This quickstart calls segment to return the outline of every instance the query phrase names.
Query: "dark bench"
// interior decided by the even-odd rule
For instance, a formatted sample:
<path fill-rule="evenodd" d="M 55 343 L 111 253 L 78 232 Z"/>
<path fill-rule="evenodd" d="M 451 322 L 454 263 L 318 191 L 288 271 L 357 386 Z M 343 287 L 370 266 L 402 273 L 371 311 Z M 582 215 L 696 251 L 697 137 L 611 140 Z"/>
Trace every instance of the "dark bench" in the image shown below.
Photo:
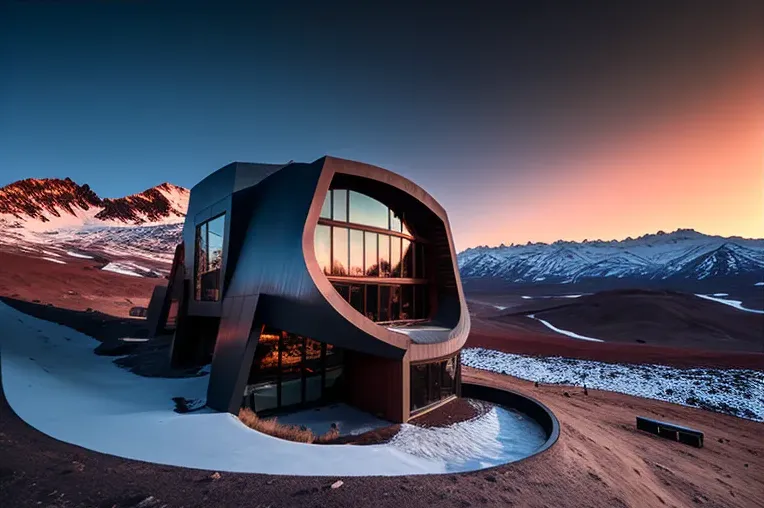
<path fill-rule="evenodd" d="M 636 421 L 637 429 L 652 433 L 661 437 L 693 446 L 699 448 L 703 447 L 704 434 L 700 431 L 693 429 L 677 425 L 648 418 L 637 416 Z"/>

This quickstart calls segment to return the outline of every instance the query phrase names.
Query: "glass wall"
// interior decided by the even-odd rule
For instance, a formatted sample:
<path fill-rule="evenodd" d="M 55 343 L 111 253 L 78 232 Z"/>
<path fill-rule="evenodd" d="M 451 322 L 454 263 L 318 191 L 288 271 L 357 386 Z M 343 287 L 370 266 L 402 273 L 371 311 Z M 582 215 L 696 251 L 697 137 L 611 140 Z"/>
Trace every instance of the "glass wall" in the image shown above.
<path fill-rule="evenodd" d="M 402 284 L 398 285 L 384 284 L 357 284 L 333 281 L 333 285 L 338 294 L 359 312 L 371 320 L 377 322 L 392 322 L 406 320 L 420 320 L 429 318 L 429 298 L 427 298 L 428 286 L 424 284 Z"/>
<path fill-rule="evenodd" d="M 313 402 L 324 402 L 338 399 L 342 389 L 343 355 L 341 349 L 315 340 L 275 329 L 265 327 L 259 339 L 244 396 L 244 404 L 257 412 L 293 407 Z"/>
<path fill-rule="evenodd" d="M 220 277 L 222 263 L 225 225 L 225 215 L 221 215 L 197 226 L 196 231 L 195 254 L 195 301 L 220 301 L 221 282 Z"/>
<path fill-rule="evenodd" d="M 456 394 L 458 381 L 459 357 L 457 355 L 450 358 L 434 362 L 411 365 L 410 388 L 410 411 L 415 412 Z"/>
<path fill-rule="evenodd" d="M 427 250 L 424 244 L 413 239 L 403 220 L 388 207 L 375 199 L 357 192 L 344 189 L 330 190 L 323 205 L 315 236 L 316 258 L 324 274 L 328 276 L 341 296 L 359 312 L 375 322 L 425 319 L 429 317 L 430 297 L 425 272 Z M 367 279 L 352 282 L 350 277 Z M 337 225 L 337 221 L 347 223 L 347 227 Z M 379 230 L 387 230 L 392 233 L 387 234 Z"/>

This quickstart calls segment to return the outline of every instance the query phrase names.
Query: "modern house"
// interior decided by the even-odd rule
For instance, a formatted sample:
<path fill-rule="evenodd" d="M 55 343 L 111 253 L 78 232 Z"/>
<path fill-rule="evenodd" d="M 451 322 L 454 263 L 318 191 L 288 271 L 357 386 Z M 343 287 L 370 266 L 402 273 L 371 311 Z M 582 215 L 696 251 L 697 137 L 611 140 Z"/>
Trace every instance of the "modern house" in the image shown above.
<path fill-rule="evenodd" d="M 392 421 L 403 422 L 460 394 L 460 351 L 469 333 L 470 321 L 461 285 L 450 228 L 445 210 L 425 191 L 407 179 L 379 167 L 327 156 L 314 162 L 282 165 L 231 163 L 208 176 L 192 189 L 181 245 L 177 248 L 168 288 L 157 288 L 148 311 L 154 332 L 165 328 L 169 319 L 175 323 L 171 362 L 176 366 L 211 364 L 207 404 L 214 409 L 236 413 L 243 404 L 262 414 L 339 400 Z"/>

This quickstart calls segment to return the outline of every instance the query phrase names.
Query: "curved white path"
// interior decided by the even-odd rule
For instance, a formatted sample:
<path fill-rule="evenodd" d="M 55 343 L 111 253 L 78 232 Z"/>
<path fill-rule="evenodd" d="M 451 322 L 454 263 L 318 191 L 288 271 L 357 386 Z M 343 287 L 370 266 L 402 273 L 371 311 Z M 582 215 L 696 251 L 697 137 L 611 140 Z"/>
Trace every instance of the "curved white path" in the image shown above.
<path fill-rule="evenodd" d="M 172 398 L 205 399 L 208 376 L 183 379 L 142 378 L 114 365 L 113 358 L 94 355 L 97 340 L 66 327 L 28 316 L 0 303 L 2 383 L 8 403 L 22 419 L 40 431 L 59 440 L 111 455 L 162 464 L 220 471 L 297 475 L 357 476 L 422 474 L 473 470 L 513 461 L 530 454 L 544 442 L 537 425 L 506 416 L 513 413 L 493 410 L 481 419 L 459 423 L 438 432 L 422 433 L 412 440 L 414 431 L 406 424 L 398 439 L 386 445 L 368 446 L 336 445 L 310 445 L 285 441 L 248 429 L 231 414 L 208 412 L 176 414 Z M 441 447 L 445 435 L 452 441 L 468 440 L 478 432 L 483 445 L 453 453 Z M 414 442 L 422 448 L 408 449 Z"/>

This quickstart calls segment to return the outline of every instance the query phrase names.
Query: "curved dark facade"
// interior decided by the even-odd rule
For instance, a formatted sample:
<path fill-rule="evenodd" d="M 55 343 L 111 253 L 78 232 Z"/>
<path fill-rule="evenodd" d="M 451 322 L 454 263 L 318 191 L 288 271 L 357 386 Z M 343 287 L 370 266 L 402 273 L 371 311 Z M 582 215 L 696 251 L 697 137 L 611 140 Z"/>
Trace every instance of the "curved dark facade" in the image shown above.
<path fill-rule="evenodd" d="M 211 408 L 236 413 L 243 403 L 263 412 L 339 399 L 399 423 L 460 393 L 459 352 L 467 338 L 470 323 L 456 263 L 456 255 L 446 212 L 430 195 L 412 182 L 383 168 L 327 156 L 314 162 L 279 165 L 232 163 L 209 175 L 192 189 L 181 245 L 177 251 L 168 290 L 152 299 L 150 314 L 157 317 L 154 329 L 163 327 L 169 315 L 176 321 L 171 360 L 177 365 L 211 363 L 207 403 Z"/>

